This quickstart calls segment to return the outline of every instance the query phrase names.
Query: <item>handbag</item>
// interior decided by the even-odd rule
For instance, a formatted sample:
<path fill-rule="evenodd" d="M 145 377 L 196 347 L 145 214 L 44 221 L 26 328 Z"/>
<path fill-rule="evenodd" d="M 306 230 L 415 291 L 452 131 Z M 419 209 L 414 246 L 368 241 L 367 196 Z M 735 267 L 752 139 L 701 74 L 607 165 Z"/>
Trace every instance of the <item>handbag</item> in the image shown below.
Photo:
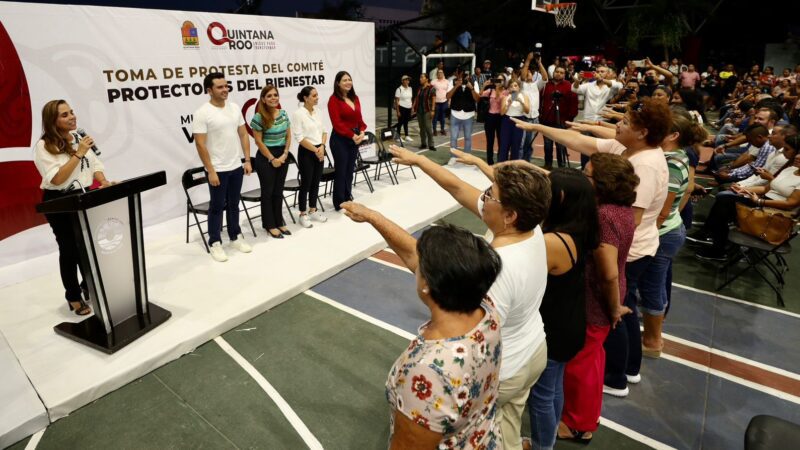
<path fill-rule="evenodd" d="M 744 233 L 760 239 L 774 245 L 780 245 L 788 239 L 793 230 L 795 223 L 793 219 L 784 215 L 782 211 L 768 208 L 768 209 L 747 206 L 737 202 L 736 206 L 738 229 Z"/>

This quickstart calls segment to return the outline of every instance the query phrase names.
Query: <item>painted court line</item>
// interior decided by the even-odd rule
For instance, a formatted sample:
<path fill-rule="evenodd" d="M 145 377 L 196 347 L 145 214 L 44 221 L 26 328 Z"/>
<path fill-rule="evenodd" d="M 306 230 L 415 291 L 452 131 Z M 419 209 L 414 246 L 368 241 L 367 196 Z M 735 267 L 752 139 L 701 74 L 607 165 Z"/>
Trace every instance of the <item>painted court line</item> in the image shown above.
<path fill-rule="evenodd" d="M 369 260 L 376 263 L 387 266 L 397 270 L 401 270 L 410 273 L 412 272 L 407 268 L 403 266 L 398 265 L 388 261 L 380 259 L 376 257 L 369 257 L 368 260 Z"/>
<path fill-rule="evenodd" d="M 409 340 L 414 339 L 416 336 L 406 331 L 361 312 L 327 297 L 312 291 L 308 290 L 306 294 L 340 310 L 352 315 L 371 324 L 389 331 Z M 632 439 L 659 450 L 674 450 L 676 449 L 632 430 L 608 419 L 601 417 L 599 422 L 608 428 L 619 432 Z"/>
<path fill-rule="evenodd" d="M 310 449 L 315 450 L 322 450 L 323 446 L 321 444 L 297 415 L 291 407 L 258 370 L 253 366 L 223 338 L 220 335 L 213 340 L 256 381 L 267 394 L 275 403 L 293 427 L 303 439 Z"/>
<path fill-rule="evenodd" d="M 800 314 L 773 307 L 768 306 L 732 297 L 719 294 L 715 292 L 700 289 L 676 283 L 673 283 L 674 286 L 691 291 L 705 294 L 714 297 L 762 309 L 797 318 L 800 318 Z"/>
<path fill-rule="evenodd" d="M 617 432 L 658 450 L 676 450 L 676 448 L 667 445 L 641 434 L 631 429 L 606 418 L 601 417 L 600 424 Z"/>
<path fill-rule="evenodd" d="M 796 373 L 750 359 L 728 352 L 714 348 L 665 333 L 661 333 L 663 338 L 679 343 L 683 345 L 701 350 L 739 362 L 752 366 L 789 378 L 800 381 L 800 374 Z"/>
<path fill-rule="evenodd" d="M 696 369 L 696 370 L 709 373 L 716 376 L 741 385 L 790 402 L 800 405 L 800 397 L 780 391 L 780 390 L 765 386 L 725 372 L 672 355 L 662 352 L 661 358 Z"/>
<path fill-rule="evenodd" d="M 415 339 L 415 335 L 399 328 L 395 326 L 382 321 L 329 298 L 311 290 L 306 290 L 305 294 L 340 310 L 397 335 L 398 335 L 409 340 Z"/>
<path fill-rule="evenodd" d="M 26 445 L 25 450 L 35 450 L 37 447 L 46 429 L 47 428 L 45 428 L 32 435 L 30 439 Z"/>

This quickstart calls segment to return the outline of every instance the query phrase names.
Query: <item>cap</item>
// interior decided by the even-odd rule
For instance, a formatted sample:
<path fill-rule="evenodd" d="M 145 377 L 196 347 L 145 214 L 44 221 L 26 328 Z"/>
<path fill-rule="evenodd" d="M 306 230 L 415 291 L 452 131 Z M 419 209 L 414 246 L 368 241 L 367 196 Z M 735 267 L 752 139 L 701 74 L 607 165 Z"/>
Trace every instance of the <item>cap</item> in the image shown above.
<path fill-rule="evenodd" d="M 403 75 L 401 78 L 401 82 L 403 80 L 409 79 L 410 81 L 411 77 L 407 75 Z"/>
<path fill-rule="evenodd" d="M 491 64 L 491 60 L 487 59 L 482 62 L 485 64 L 487 63 Z"/>

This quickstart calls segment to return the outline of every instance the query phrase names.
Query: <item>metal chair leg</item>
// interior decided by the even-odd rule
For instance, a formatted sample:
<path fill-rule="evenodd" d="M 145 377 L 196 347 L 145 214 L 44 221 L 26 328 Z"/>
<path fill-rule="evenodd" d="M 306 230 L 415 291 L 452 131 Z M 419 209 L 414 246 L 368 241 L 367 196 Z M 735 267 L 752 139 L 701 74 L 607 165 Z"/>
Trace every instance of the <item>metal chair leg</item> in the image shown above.
<path fill-rule="evenodd" d="M 290 215 L 291 221 L 292 219 L 293 224 L 296 224 L 296 222 L 290 207 L 287 200 L 286 201 L 286 197 L 283 197 L 283 201 Z"/>
<path fill-rule="evenodd" d="M 257 237 L 254 227 L 252 223 L 252 220 L 249 214 L 247 206 L 243 200 L 239 200 L 244 208 L 244 211 L 254 237 Z"/>

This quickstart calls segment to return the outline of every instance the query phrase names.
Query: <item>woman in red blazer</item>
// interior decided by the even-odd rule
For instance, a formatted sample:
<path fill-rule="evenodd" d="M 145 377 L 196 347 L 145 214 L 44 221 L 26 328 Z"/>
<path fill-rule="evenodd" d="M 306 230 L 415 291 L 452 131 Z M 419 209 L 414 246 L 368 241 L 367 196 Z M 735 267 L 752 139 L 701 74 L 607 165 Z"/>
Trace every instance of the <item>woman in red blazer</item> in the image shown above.
<path fill-rule="evenodd" d="M 330 147 L 334 159 L 335 175 L 333 190 L 333 203 L 336 210 L 340 209 L 341 203 L 348 201 L 352 198 L 351 192 L 355 167 L 357 158 L 358 146 L 365 138 L 364 132 L 367 127 L 362 118 L 360 102 L 354 91 L 352 78 L 348 72 L 340 71 L 335 75 L 334 91 L 328 102 L 328 110 L 333 129 L 330 139 Z"/>

